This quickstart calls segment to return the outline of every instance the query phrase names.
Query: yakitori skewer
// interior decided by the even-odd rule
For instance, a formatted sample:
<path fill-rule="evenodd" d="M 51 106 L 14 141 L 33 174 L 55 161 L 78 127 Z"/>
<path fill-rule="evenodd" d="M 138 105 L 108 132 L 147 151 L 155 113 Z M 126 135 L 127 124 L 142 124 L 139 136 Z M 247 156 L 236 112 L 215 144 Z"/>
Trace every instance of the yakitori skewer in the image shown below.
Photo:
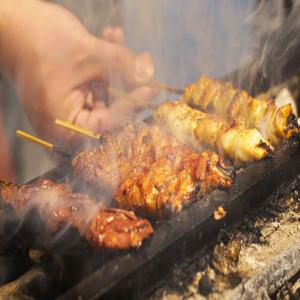
<path fill-rule="evenodd" d="M 101 138 L 102 138 L 102 135 L 83 127 L 74 124 L 68 121 L 60 119 L 56 118 L 58 119 L 55 119 L 55 124 L 66 129 L 73 131 L 77 133 L 97 140 L 101 143 L 103 142 Z M 135 103 L 140 104 L 150 109 L 154 109 L 158 106 L 157 105 L 148 103 L 148 101 L 141 99 L 135 97 L 124 91 L 112 87 L 108 87 L 108 90 L 109 94 L 119 97 L 122 97 L 132 101 Z"/>
<path fill-rule="evenodd" d="M 109 94 L 113 96 L 119 97 L 123 97 L 134 102 L 139 104 L 140 102 L 142 105 L 146 105 L 149 104 L 145 101 L 141 99 L 135 97 L 119 89 L 111 87 L 108 87 L 107 89 Z"/>
<path fill-rule="evenodd" d="M 246 128 L 242 126 L 233 126 L 221 117 L 216 115 L 205 113 L 199 110 L 191 108 L 186 104 L 178 101 L 176 102 L 167 102 L 163 103 L 155 110 L 154 121 L 162 127 L 166 129 L 180 141 L 193 147 L 198 150 L 208 147 L 216 151 L 224 157 L 229 158 L 237 168 L 250 163 L 262 159 L 265 157 L 269 157 L 273 149 L 272 145 L 266 140 L 256 128 Z"/>
<path fill-rule="evenodd" d="M 76 125 L 64 120 L 59 119 L 55 119 L 55 124 L 68 130 L 70 130 L 77 133 L 90 138 L 97 140 L 100 143 L 98 144 L 103 144 L 105 139 L 103 137 L 101 134 L 95 132 L 83 127 Z"/>
<path fill-rule="evenodd" d="M 86 128 L 73 124 L 70 122 L 60 119 L 56 118 L 58 119 L 55 119 L 55 124 L 66 129 L 70 130 L 85 136 L 95 139 L 100 141 L 101 137 L 102 136 L 98 133 L 96 133 Z"/>
<path fill-rule="evenodd" d="M 108 91 L 109 95 L 117 97 L 125 98 L 131 101 L 137 105 L 143 107 L 149 108 L 152 109 L 153 107 L 153 105 L 146 100 L 143 100 L 145 99 L 135 97 L 128 93 L 119 89 L 112 87 L 108 87 Z"/>
<path fill-rule="evenodd" d="M 21 130 L 16 130 L 16 135 L 21 138 L 25 140 L 29 141 L 43 147 L 44 148 L 49 151 L 60 155 L 66 158 L 70 158 L 70 155 L 64 151 L 56 147 L 55 145 L 44 140 L 36 137 L 32 135 Z"/>
<path fill-rule="evenodd" d="M 2 200 L 11 207 L 17 220 L 23 220 L 28 213 L 28 208 L 35 211 L 39 216 L 49 233 L 60 234 L 70 226 L 77 230 L 79 234 L 87 240 L 92 247 L 96 249 L 107 248 L 116 249 L 139 248 L 144 240 L 148 238 L 153 232 L 153 228 L 148 220 L 140 218 L 131 211 L 117 208 L 106 208 L 101 195 L 98 196 L 98 201 L 94 198 L 81 193 L 76 193 L 72 192 L 70 186 L 65 183 L 56 183 L 49 179 L 39 179 L 33 183 L 20 186 L 10 183 L 4 183 L 1 188 L 0 193 Z"/>
<path fill-rule="evenodd" d="M 166 91 L 180 95 L 184 94 L 184 90 L 180 89 L 177 88 L 164 83 L 159 82 L 159 81 L 154 80 L 150 83 L 155 87 L 156 87 L 160 89 L 166 90 Z"/>
<path fill-rule="evenodd" d="M 224 118 L 232 124 L 245 126 L 247 128 L 256 128 L 261 132 L 265 139 L 269 140 L 275 147 L 282 142 L 293 137 L 299 136 L 300 131 L 297 119 L 290 104 L 279 107 L 271 100 L 267 99 L 259 99 L 251 97 L 246 91 L 237 89 L 230 83 L 226 83 L 212 79 L 203 75 L 197 82 L 186 87 L 183 95 L 181 101 L 193 107 L 208 113 L 214 113 Z"/>

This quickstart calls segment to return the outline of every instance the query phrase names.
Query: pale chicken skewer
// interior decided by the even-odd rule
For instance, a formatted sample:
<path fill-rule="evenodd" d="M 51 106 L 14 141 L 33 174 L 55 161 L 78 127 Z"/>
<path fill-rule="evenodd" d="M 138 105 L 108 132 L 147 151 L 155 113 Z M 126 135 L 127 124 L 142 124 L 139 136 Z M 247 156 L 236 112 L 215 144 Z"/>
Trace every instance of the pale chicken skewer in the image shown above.
<path fill-rule="evenodd" d="M 236 89 L 229 83 L 225 83 L 203 76 L 194 84 L 187 86 L 182 97 L 182 101 L 194 107 L 202 110 L 206 112 L 218 114 L 232 123 L 242 125 L 248 128 L 257 128 L 263 135 L 267 139 L 275 146 L 284 141 L 299 133 L 299 128 L 297 121 L 290 104 L 278 108 L 272 100 L 251 98 L 245 91 Z"/>
<path fill-rule="evenodd" d="M 222 155 L 230 159 L 237 168 L 245 164 L 260 160 L 270 154 L 272 150 L 271 144 L 265 140 L 259 131 L 254 128 L 248 129 L 241 126 L 230 126 L 225 120 L 218 116 L 204 113 L 198 110 L 192 108 L 181 102 L 167 102 L 162 104 L 156 109 L 154 118 L 156 123 L 165 127 L 179 140 L 192 146 L 199 151 L 205 147 L 208 147 L 216 150 Z"/>

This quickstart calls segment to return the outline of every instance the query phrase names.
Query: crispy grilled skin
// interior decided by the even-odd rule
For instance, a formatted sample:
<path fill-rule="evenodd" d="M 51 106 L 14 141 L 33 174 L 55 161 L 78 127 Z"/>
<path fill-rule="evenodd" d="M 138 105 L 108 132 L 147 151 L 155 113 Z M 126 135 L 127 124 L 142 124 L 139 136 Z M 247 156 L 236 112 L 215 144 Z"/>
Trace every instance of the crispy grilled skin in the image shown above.
<path fill-rule="evenodd" d="M 164 126 L 179 140 L 192 146 L 196 149 L 200 149 L 207 146 L 218 151 L 222 155 L 232 160 L 235 166 L 239 166 L 262 159 L 271 152 L 271 145 L 262 136 L 257 129 L 247 129 L 241 126 L 231 126 L 219 116 L 204 113 L 190 107 L 186 104 L 181 102 L 165 102 L 158 107 L 155 113 L 155 121 L 162 126 Z"/>
<path fill-rule="evenodd" d="M 299 133 L 299 128 L 297 124 L 296 118 L 292 111 L 292 108 L 290 104 L 277 108 L 272 100 L 260 99 L 256 99 L 249 96 L 245 91 L 234 89 L 230 83 L 223 83 L 203 76 L 196 83 L 186 87 L 182 100 L 186 103 L 192 106 L 207 112 L 215 113 L 223 117 L 236 124 L 242 124 L 248 128 L 256 128 L 275 146 L 284 140 L 286 140 Z"/>
<path fill-rule="evenodd" d="M 148 220 L 139 218 L 131 211 L 114 208 L 107 208 L 97 213 L 90 223 L 86 236 L 91 243 L 95 245 L 104 245 L 108 248 L 121 249 L 125 249 L 131 247 L 140 247 L 143 240 L 149 237 L 153 233 L 153 229 Z"/>
<path fill-rule="evenodd" d="M 50 180 L 43 179 L 33 184 L 20 186 L 9 184 L 2 187 L 1 195 L 5 202 L 13 208 L 18 218 L 22 218 L 26 215 L 28 211 L 33 209 L 37 210 L 41 218 L 46 224 L 49 230 L 56 232 L 65 227 L 71 225 L 77 229 L 81 235 L 85 237 L 91 245 L 97 248 L 102 247 L 120 249 L 125 249 L 131 247 L 137 247 L 141 246 L 143 240 L 147 238 L 153 233 L 153 229 L 148 220 L 139 218 L 132 212 L 125 210 L 109 208 L 105 208 L 102 202 L 98 203 L 94 200 L 83 194 L 77 193 L 72 193 L 67 185 L 63 184 L 55 184 Z"/>
<path fill-rule="evenodd" d="M 109 149 L 116 149 L 113 154 L 107 155 L 108 145 L 102 145 L 97 149 L 80 153 L 73 161 L 74 173 L 93 185 L 105 182 L 110 187 L 115 187 L 111 190 L 119 207 L 130 209 L 159 217 L 163 217 L 171 213 L 178 213 L 184 205 L 191 202 L 193 193 L 200 190 L 200 194 L 205 194 L 215 188 L 229 188 L 232 184 L 232 169 L 226 168 L 222 160 L 215 152 L 205 152 L 201 153 L 194 151 L 163 131 L 158 126 L 147 126 L 137 130 L 132 126 L 128 126 L 113 142 L 111 138 Z M 107 178 L 111 178 L 111 182 L 107 182 Z"/>

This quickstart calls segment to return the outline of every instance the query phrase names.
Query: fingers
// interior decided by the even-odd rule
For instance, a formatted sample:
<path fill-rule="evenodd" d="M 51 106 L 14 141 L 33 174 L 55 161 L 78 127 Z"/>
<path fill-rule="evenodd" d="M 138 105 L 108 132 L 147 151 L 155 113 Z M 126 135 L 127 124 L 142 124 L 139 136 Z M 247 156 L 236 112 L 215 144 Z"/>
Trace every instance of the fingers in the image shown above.
<path fill-rule="evenodd" d="M 11 154 L 8 143 L 3 124 L 1 114 L 0 117 L 0 141 L 1 145 L 0 150 L 0 160 L 1 164 L 0 173 L 0 178 L 6 180 L 15 181 L 15 171 L 14 166 L 12 160 Z"/>
<path fill-rule="evenodd" d="M 119 128 L 123 124 L 127 121 L 132 120 L 133 116 L 141 107 L 141 106 L 129 100 L 119 99 L 114 101 L 112 105 L 108 108 L 95 105 L 95 107 L 91 110 L 84 109 L 80 110 L 73 123 L 75 124 L 91 130 L 97 133 L 101 133 Z"/>
<path fill-rule="evenodd" d="M 126 122 L 132 120 L 135 114 L 140 110 L 146 107 L 149 100 L 153 98 L 154 91 L 149 87 L 140 87 L 128 95 L 133 98 L 128 99 L 127 97 L 117 97 L 109 108 L 106 107 L 98 101 L 94 103 L 93 109 L 85 109 L 83 105 L 79 110 L 76 111 L 76 115 L 73 115 L 72 123 L 94 131 L 98 133 L 101 132 L 115 129 L 121 126 Z"/>
<path fill-rule="evenodd" d="M 118 44 L 114 44 L 106 41 L 93 38 L 89 62 L 86 67 L 88 69 L 90 80 L 97 78 L 107 81 L 110 84 L 114 85 L 114 83 L 123 83 L 129 87 L 134 87 L 146 84 L 154 77 L 154 66 L 152 58 L 149 53 L 144 53 L 137 55 L 128 49 Z"/>
<path fill-rule="evenodd" d="M 109 26 L 104 29 L 101 38 L 109 42 L 121 45 L 125 45 L 125 37 L 123 29 L 120 27 L 111 27 Z"/>
<path fill-rule="evenodd" d="M 149 107 L 149 100 L 153 98 L 157 91 L 149 86 L 144 86 L 135 89 L 130 93 L 119 94 L 110 96 L 111 105 L 108 108 L 102 101 L 96 100 L 91 92 L 85 92 L 80 89 L 74 91 L 60 102 L 60 109 L 53 112 L 53 121 L 45 120 L 48 125 L 43 130 L 42 135 L 52 141 L 58 146 L 69 151 L 73 151 L 70 149 L 76 149 L 91 141 L 90 139 L 78 134 L 56 126 L 55 127 L 53 122 L 56 117 L 99 133 L 103 133 L 104 131 L 117 129 L 124 125 L 124 123 L 133 120 L 137 112 L 148 107 Z M 89 101 L 89 105 L 85 104 Z"/>
<path fill-rule="evenodd" d="M 157 94 L 158 90 L 149 86 L 144 86 L 135 89 L 130 92 L 129 95 L 130 96 L 132 97 L 132 102 L 134 102 L 135 103 L 137 107 L 144 108 L 148 107 L 150 103 L 149 103 L 151 99 L 153 99 Z M 121 98 L 120 97 L 119 101 L 122 101 L 127 99 Z M 136 102 L 135 100 L 136 98 Z"/>

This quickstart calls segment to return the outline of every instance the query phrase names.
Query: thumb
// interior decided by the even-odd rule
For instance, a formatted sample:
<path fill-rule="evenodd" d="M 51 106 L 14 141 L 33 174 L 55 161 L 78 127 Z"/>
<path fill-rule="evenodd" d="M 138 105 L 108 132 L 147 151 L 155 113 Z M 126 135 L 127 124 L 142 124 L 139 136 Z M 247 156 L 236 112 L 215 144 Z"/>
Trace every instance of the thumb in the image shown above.
<path fill-rule="evenodd" d="M 137 55 L 124 46 L 102 40 L 95 39 L 91 54 L 94 77 L 103 79 L 110 83 L 114 82 L 119 82 L 124 83 L 130 87 L 134 87 L 148 83 L 152 78 L 154 74 L 154 66 L 152 58 L 149 53 L 144 53 Z"/>

